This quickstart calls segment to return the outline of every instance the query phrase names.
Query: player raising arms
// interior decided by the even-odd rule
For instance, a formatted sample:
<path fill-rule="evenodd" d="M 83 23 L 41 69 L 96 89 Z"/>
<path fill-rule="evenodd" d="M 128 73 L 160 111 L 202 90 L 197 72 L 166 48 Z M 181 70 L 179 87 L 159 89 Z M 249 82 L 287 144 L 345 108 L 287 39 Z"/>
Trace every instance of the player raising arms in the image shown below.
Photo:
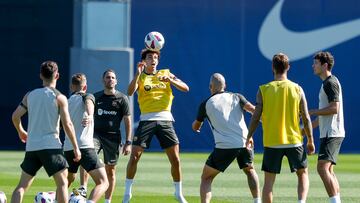
<path fill-rule="evenodd" d="M 73 147 L 74 157 L 75 162 L 81 160 L 81 154 L 76 139 L 74 128 L 69 115 L 67 98 L 56 89 L 56 84 L 59 77 L 58 68 L 57 64 L 52 61 L 46 61 L 41 64 L 40 71 L 40 77 L 43 82 L 43 87 L 35 89 L 27 93 L 20 104 L 14 112 L 12 116 L 12 120 L 22 142 L 26 143 L 26 150 L 25 157 L 21 165 L 22 171 L 19 183 L 13 192 L 11 202 L 16 203 L 22 202 L 23 196 L 25 192 L 31 185 L 38 170 L 43 166 L 49 176 L 53 176 L 56 184 L 56 199 L 58 203 L 68 203 L 68 198 L 67 177 L 68 171 L 67 169 L 68 165 L 63 154 L 62 145 L 59 138 L 59 134 L 60 118 L 63 127 L 70 140 Z M 26 132 L 21 123 L 21 119 L 28 111 L 28 129 Z"/>
<path fill-rule="evenodd" d="M 160 51 L 156 51 L 144 49 L 141 53 L 141 61 L 138 65 L 136 74 L 128 87 L 128 93 L 131 97 L 136 90 L 138 93 L 138 101 L 141 113 L 139 125 L 133 137 L 133 145 L 131 155 L 127 167 L 127 172 L 126 176 L 124 197 L 123 202 L 128 203 L 132 195 L 131 190 L 132 185 L 137 169 L 137 164 L 144 150 L 149 147 L 152 137 L 156 134 L 161 146 L 165 151 L 171 164 L 171 173 L 173 178 L 175 189 L 175 196 L 178 201 L 182 203 L 187 202 L 183 196 L 182 191 L 182 178 L 179 153 L 179 141 L 174 129 L 173 124 L 174 119 L 171 113 L 171 108 L 173 97 L 171 85 L 179 90 L 185 92 L 189 91 L 189 87 L 183 82 L 172 74 L 169 69 L 156 70 L 159 62 L 160 55 Z"/>

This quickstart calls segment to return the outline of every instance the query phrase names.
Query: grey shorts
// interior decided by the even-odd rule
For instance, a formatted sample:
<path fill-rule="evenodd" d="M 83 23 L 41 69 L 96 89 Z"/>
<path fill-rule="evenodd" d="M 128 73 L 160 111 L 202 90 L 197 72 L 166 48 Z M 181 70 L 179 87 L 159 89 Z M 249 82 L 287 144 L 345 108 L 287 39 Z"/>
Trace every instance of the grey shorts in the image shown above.
<path fill-rule="evenodd" d="M 298 147 L 286 148 L 274 148 L 264 147 L 263 159 L 262 166 L 262 170 L 266 172 L 273 173 L 280 173 L 281 169 L 282 162 L 283 156 L 286 156 L 288 160 L 289 165 L 291 172 L 294 172 L 298 170 L 298 169 L 307 168 L 307 155 L 302 145 Z"/>
<path fill-rule="evenodd" d="M 99 154 L 101 150 L 103 150 L 104 158 L 104 163 L 108 165 L 116 165 L 118 161 L 121 142 L 121 136 L 119 135 L 110 134 L 106 133 L 100 133 L 94 132 L 93 140 L 94 142 L 95 151 Z"/>
<path fill-rule="evenodd" d="M 77 173 L 78 169 L 80 165 L 88 172 L 93 171 L 91 170 L 97 169 L 103 167 L 103 164 L 99 161 L 98 157 L 94 148 L 86 148 L 84 149 L 80 149 L 81 153 L 81 160 L 78 162 L 73 161 L 74 157 L 75 157 L 74 154 L 73 150 L 69 151 L 64 151 L 64 154 L 67 161 L 69 165 L 68 171 L 71 173 Z"/>
<path fill-rule="evenodd" d="M 246 167 L 250 166 L 253 162 L 254 155 L 253 150 L 249 150 L 246 148 L 223 149 L 222 149 L 215 148 L 211 154 L 209 156 L 205 164 L 219 171 L 224 172 L 228 166 L 232 163 L 235 158 L 237 159 L 237 162 L 240 169 L 246 168 Z"/>
<path fill-rule="evenodd" d="M 319 151 L 318 160 L 327 160 L 331 162 L 332 162 L 332 164 L 336 165 L 337 157 L 339 153 L 342 142 L 344 138 L 345 137 L 331 137 L 327 138 L 321 138 L 320 141 L 320 147 Z"/>
<path fill-rule="evenodd" d="M 161 146 L 162 150 L 180 143 L 174 129 L 172 121 L 140 121 L 139 125 L 135 133 L 133 140 L 133 145 L 140 146 L 143 148 L 149 148 L 150 146 L 151 141 L 154 135 L 156 135 Z"/>
<path fill-rule="evenodd" d="M 38 170 L 43 166 L 45 170 L 49 177 L 62 170 L 68 167 L 68 165 L 65 158 L 63 154 L 63 150 L 61 149 L 44 149 L 46 150 L 32 151 L 26 152 L 25 155 L 24 159 L 21 165 L 20 165 L 23 171 L 32 176 L 35 176 Z"/>

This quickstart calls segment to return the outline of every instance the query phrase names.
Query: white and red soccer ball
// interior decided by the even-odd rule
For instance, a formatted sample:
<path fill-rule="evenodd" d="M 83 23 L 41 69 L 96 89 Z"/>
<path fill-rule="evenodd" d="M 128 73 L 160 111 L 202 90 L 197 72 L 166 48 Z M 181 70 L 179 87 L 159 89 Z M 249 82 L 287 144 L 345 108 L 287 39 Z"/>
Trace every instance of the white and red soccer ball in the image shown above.
<path fill-rule="evenodd" d="M 146 35 L 144 40 L 146 49 L 158 51 L 163 48 L 165 41 L 165 40 L 162 34 L 158 32 L 154 31 L 152 32 L 151 32 Z"/>
<path fill-rule="evenodd" d="M 7 199 L 5 193 L 1 191 L 0 192 L 0 203 L 7 203 Z"/>
<path fill-rule="evenodd" d="M 38 192 L 35 197 L 34 199 L 34 203 L 55 203 L 56 197 L 56 193 L 52 191 L 48 192 Z"/>
<path fill-rule="evenodd" d="M 86 203 L 86 198 L 84 198 L 84 197 L 80 195 L 76 195 L 72 194 L 69 199 L 69 203 Z"/>

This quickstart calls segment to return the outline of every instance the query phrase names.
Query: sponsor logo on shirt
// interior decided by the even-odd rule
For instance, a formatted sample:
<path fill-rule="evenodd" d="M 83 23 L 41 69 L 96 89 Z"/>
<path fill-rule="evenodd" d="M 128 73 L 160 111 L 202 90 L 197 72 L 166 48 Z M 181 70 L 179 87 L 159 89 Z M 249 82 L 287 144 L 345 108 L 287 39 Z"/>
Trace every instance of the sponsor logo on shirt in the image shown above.
<path fill-rule="evenodd" d="M 115 111 L 109 111 L 101 109 L 98 109 L 97 113 L 98 111 L 98 115 L 101 115 L 99 116 L 104 115 L 115 115 L 113 116 L 117 115 L 117 112 Z"/>

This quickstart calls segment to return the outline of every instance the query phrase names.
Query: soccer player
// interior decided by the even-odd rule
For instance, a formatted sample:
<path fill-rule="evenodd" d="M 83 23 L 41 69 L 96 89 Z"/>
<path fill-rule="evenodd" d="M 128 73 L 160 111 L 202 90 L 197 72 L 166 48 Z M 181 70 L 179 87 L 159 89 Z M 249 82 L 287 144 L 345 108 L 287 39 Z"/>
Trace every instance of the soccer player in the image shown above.
<path fill-rule="evenodd" d="M 136 90 L 138 93 L 138 101 L 141 113 L 139 125 L 134 135 L 131 155 L 128 163 L 125 184 L 125 189 L 123 202 L 128 203 L 132 195 L 131 191 L 133 180 L 137 170 L 137 164 L 144 150 L 149 147 L 152 137 L 156 134 L 161 146 L 165 151 L 171 164 L 171 173 L 173 178 L 175 189 L 175 196 L 178 201 L 182 203 L 187 202 L 182 194 L 181 171 L 179 152 L 179 141 L 174 129 L 173 124 L 174 119 L 171 112 L 171 108 L 173 97 L 171 85 L 179 90 L 185 92 L 189 92 L 189 87 L 167 69 L 157 70 L 157 66 L 159 62 L 160 52 L 144 49 L 141 53 L 141 62 L 138 63 L 136 73 L 128 88 L 128 95 L 132 96 Z"/>
<path fill-rule="evenodd" d="M 313 122 L 313 128 L 319 126 L 320 134 L 320 146 L 317 166 L 317 170 L 322 180 L 329 197 L 329 203 L 337 203 L 341 202 L 340 197 L 340 187 L 334 172 L 334 165 L 336 165 L 337 157 L 339 153 L 341 145 L 345 135 L 343 112 L 343 104 L 341 84 L 337 78 L 331 73 L 334 63 L 334 58 L 330 52 L 319 52 L 314 56 L 313 65 L 314 74 L 320 77 L 323 82 L 319 94 L 319 109 L 314 109 L 309 111 L 310 115 L 315 115 L 319 117 Z"/>
<path fill-rule="evenodd" d="M 61 119 L 62 125 L 73 146 L 74 159 L 75 163 L 81 159 L 81 154 L 76 139 L 74 128 L 69 115 L 67 98 L 56 89 L 56 84 L 59 77 L 58 67 L 56 63 L 52 61 L 46 61 L 41 64 L 40 71 L 40 77 L 43 82 L 43 87 L 32 90 L 26 94 L 18 107 L 13 113 L 12 117 L 12 121 L 18 133 L 20 140 L 26 144 L 26 150 L 25 157 L 21 165 L 22 171 L 19 183 L 13 192 L 11 202 L 16 203 L 22 202 L 23 196 L 25 192 L 31 185 L 38 170 L 43 166 L 49 176 L 53 176 L 56 186 L 56 200 L 60 203 L 68 203 L 68 198 L 67 177 L 68 171 L 67 169 L 68 165 L 63 154 L 62 145 L 59 138 L 59 120 Z M 28 111 L 28 127 L 27 132 L 23 127 L 21 121 L 23 115 Z"/>
<path fill-rule="evenodd" d="M 251 139 L 259 123 L 260 118 L 262 119 L 264 152 L 263 156 L 262 169 L 265 173 L 265 177 L 262 198 L 264 203 L 268 203 L 273 201 L 273 193 L 272 189 L 275 181 L 276 175 L 280 173 L 283 156 L 287 156 L 291 172 L 296 172 L 298 179 L 298 185 L 297 190 L 299 203 L 305 203 L 309 187 L 309 183 L 307 165 L 307 156 L 303 147 L 303 138 L 300 127 L 300 114 L 304 125 L 304 130 L 307 137 L 307 148 L 309 154 L 313 154 L 315 150 L 313 139 L 311 120 L 308 111 L 305 95 L 301 87 L 287 78 L 287 74 L 290 68 L 288 56 L 282 53 L 274 55 L 272 62 L 272 69 L 274 76 L 274 80 L 266 84 L 260 86 L 257 95 L 255 111 L 251 119 L 246 146 L 251 147 Z"/>
<path fill-rule="evenodd" d="M 260 203 L 261 201 L 258 176 L 253 166 L 253 151 L 246 148 L 245 143 L 248 130 L 247 129 L 244 117 L 244 111 L 250 112 L 252 114 L 254 112 L 255 108 L 243 95 L 229 92 L 225 92 L 226 85 L 224 77 L 218 73 L 211 75 L 210 86 L 209 85 L 211 96 L 203 102 L 202 102 L 199 108 L 196 120 L 192 123 L 192 129 L 197 132 L 200 132 L 203 121 L 207 118 L 211 126 L 215 142 L 215 148 L 208 158 L 202 172 L 200 189 L 201 203 L 210 203 L 212 195 L 211 192 L 211 185 L 214 179 L 220 172 L 224 172 L 226 169 L 233 161 L 236 157 L 239 168 L 242 169 L 247 176 L 248 184 L 251 192 L 254 199 L 254 203 Z"/>
<path fill-rule="evenodd" d="M 131 152 L 131 136 L 132 132 L 130 111 L 129 106 L 129 101 L 126 95 L 117 90 L 116 91 L 117 80 L 115 71 L 111 69 L 107 69 L 102 75 L 104 90 L 98 92 L 94 94 L 95 100 L 94 127 L 94 142 L 95 148 L 98 153 L 103 150 L 106 174 L 110 185 L 105 193 L 105 203 L 110 203 L 115 189 L 116 181 L 116 164 L 117 164 L 120 152 L 121 141 L 120 126 L 122 120 L 124 120 L 126 137 L 125 145 L 122 148 L 122 154 L 127 155 Z M 83 185 L 87 185 L 87 177 L 84 181 Z"/>
<path fill-rule="evenodd" d="M 97 202 L 107 189 L 108 187 L 108 182 L 105 170 L 103 164 L 99 160 L 94 147 L 93 140 L 94 124 L 93 120 L 94 108 L 94 97 L 92 94 L 86 93 L 87 87 L 86 75 L 79 73 L 72 76 L 71 81 L 71 88 L 72 94 L 69 99 L 69 111 L 71 119 L 74 125 L 77 141 L 83 158 L 78 162 L 73 161 L 74 156 L 73 149 L 69 139 L 65 136 L 64 147 L 64 153 L 69 165 L 68 182 L 69 187 L 75 179 L 77 171 L 80 165 L 88 172 L 95 182 L 95 186 L 88 199 L 88 203 Z M 85 197 L 87 194 L 79 193 Z"/>

